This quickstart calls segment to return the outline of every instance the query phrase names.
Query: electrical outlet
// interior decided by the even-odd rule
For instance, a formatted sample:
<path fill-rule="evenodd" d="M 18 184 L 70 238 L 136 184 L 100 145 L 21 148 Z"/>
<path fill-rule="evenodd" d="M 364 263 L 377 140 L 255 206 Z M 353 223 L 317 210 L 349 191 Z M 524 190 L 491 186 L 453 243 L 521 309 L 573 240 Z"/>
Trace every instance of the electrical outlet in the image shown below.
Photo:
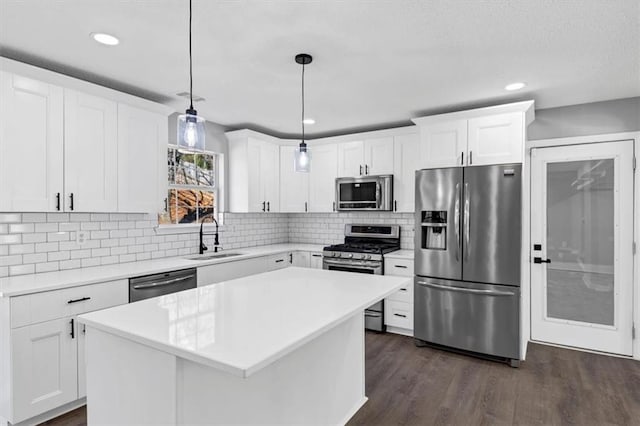
<path fill-rule="evenodd" d="M 87 231 L 84 231 L 80 230 L 76 232 L 76 242 L 79 246 L 83 246 L 87 241 L 88 237 L 87 236 Z"/>

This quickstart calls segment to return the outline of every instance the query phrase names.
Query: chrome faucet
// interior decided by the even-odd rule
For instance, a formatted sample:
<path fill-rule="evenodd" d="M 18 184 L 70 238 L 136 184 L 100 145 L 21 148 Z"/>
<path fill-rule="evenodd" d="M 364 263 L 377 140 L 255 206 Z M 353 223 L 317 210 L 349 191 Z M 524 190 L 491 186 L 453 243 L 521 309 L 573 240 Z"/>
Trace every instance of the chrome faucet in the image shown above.
<path fill-rule="evenodd" d="M 206 216 L 202 219 L 199 234 L 199 254 L 203 254 L 209 248 L 204 244 L 203 237 L 205 235 L 214 235 L 214 252 L 217 253 L 219 248 L 219 226 L 217 220 L 211 214 L 210 216 Z M 215 223 L 216 228 L 215 233 L 203 233 L 203 226 L 207 218 L 211 219 L 212 222 Z"/>

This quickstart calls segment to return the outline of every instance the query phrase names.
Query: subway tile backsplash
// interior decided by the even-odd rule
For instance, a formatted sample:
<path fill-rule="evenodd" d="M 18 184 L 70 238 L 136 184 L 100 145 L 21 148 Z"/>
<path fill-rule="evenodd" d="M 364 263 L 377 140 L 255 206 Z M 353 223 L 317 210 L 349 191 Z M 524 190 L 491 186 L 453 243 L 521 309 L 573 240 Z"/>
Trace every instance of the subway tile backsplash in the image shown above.
<path fill-rule="evenodd" d="M 194 254 L 198 252 L 198 227 L 177 230 L 165 229 L 157 230 L 157 221 L 154 215 L 111 213 L 0 213 L 0 277 L 37 273 Z M 265 213 L 224 213 L 224 225 L 220 225 L 220 242 L 224 250 L 281 243 L 308 243 L 324 245 L 341 242 L 344 237 L 344 225 L 348 223 L 366 223 L 399 224 L 401 228 L 401 247 L 409 249 L 413 248 L 413 215 L 409 213 L 313 213 L 307 214 Z M 80 231 L 85 233 L 86 241 L 82 244 L 77 244 L 77 235 Z M 213 236 L 205 236 L 206 246 L 213 247 Z M 214 231 L 212 226 L 206 232 Z"/>

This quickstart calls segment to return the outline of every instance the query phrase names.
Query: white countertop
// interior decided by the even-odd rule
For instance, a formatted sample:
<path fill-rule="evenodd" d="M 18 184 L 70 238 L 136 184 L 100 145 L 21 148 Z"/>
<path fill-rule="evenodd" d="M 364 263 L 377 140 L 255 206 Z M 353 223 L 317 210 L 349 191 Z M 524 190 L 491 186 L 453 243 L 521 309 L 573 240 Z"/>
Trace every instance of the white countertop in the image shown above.
<path fill-rule="evenodd" d="M 413 260 L 414 258 L 414 250 L 403 249 L 399 250 L 385 254 L 384 256 L 385 258 L 400 259 L 404 259 Z"/>
<path fill-rule="evenodd" d="M 226 250 L 226 252 L 241 253 L 243 255 L 226 258 L 206 260 L 189 260 L 184 257 L 173 257 L 85 268 L 0 278 L 0 297 L 9 297 L 83 285 L 110 281 L 145 275 L 235 261 L 290 251 L 303 251 L 322 252 L 323 245 L 301 244 L 276 244 L 261 246 Z"/>
<path fill-rule="evenodd" d="M 202 364 L 242 377 L 247 377 L 340 323 L 394 292 L 411 280 L 407 277 L 395 277 L 293 267 L 220 283 L 81 315 L 79 321 L 89 326 L 157 349 Z"/>

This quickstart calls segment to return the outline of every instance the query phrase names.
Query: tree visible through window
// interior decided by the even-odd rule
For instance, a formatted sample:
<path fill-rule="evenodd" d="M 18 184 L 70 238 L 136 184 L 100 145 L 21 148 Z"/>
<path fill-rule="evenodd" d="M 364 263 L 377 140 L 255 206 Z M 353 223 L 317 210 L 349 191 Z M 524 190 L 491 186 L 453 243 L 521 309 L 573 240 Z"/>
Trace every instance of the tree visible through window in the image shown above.
<path fill-rule="evenodd" d="M 216 210 L 217 191 L 216 186 L 216 175 L 217 155 L 211 152 L 189 152 L 175 146 L 169 146 L 167 153 L 168 179 L 167 212 L 161 216 L 160 224 L 180 224 L 199 223 L 204 217 L 213 215 Z"/>

